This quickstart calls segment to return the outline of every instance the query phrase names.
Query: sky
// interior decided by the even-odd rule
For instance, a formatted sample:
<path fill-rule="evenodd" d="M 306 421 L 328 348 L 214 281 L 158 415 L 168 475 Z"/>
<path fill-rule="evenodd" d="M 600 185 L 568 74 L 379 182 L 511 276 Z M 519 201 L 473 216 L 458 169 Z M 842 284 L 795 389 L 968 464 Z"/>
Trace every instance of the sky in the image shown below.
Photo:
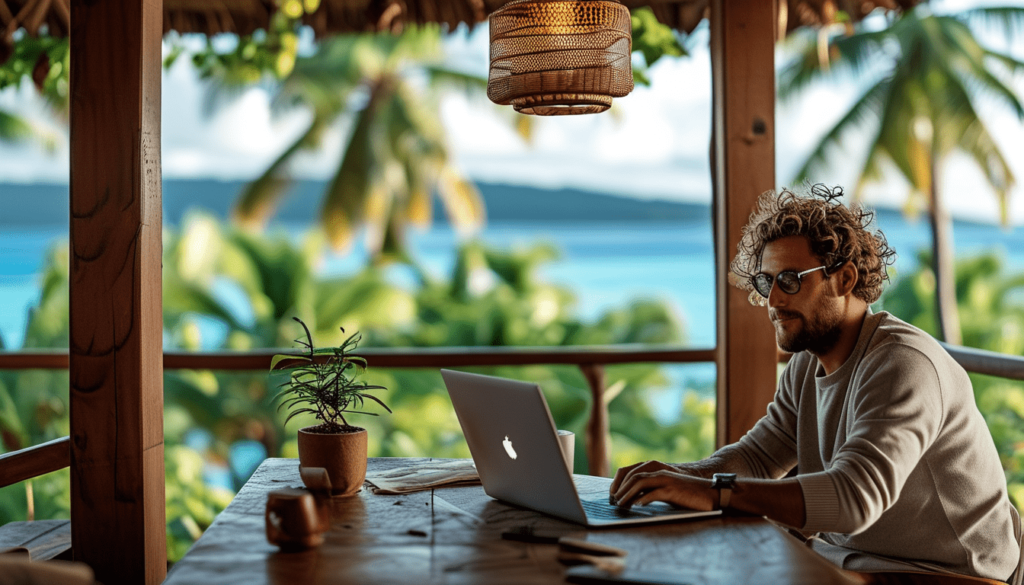
<path fill-rule="evenodd" d="M 691 56 L 660 61 L 650 70 L 651 87 L 637 87 L 628 97 L 618 98 L 609 114 L 535 119 L 533 139 L 528 145 L 512 129 L 512 112 L 478 97 L 453 93 L 442 99 L 441 114 L 449 135 L 452 158 L 463 173 L 476 180 L 554 188 L 571 187 L 632 197 L 704 202 L 711 200 L 708 154 L 711 106 L 711 78 L 706 29 L 700 29 L 687 40 Z M 204 107 L 206 89 L 184 58 L 163 75 L 162 167 L 165 178 L 251 179 L 259 174 L 304 127 L 308 114 L 300 111 L 272 114 L 268 89 L 254 87 L 209 115 Z M 777 105 L 776 128 L 777 187 L 788 185 L 800 162 L 865 87 L 863 80 L 849 79 L 814 85 L 795 101 Z M 29 86 L 0 94 L 0 107 L 16 110 L 40 125 L 62 135 L 57 152 L 49 154 L 38 147 L 0 146 L 0 182 L 66 182 L 68 173 L 67 136 L 52 120 Z M 995 195 L 984 186 L 980 171 L 962 157 L 953 157 L 946 166 L 942 182 L 952 212 L 959 217 L 991 222 L 998 220 Z M 1008 110 L 983 101 L 980 113 L 1010 161 L 1019 184 L 1011 194 L 1011 215 L 1015 224 L 1024 224 L 1024 155 L 1024 125 Z M 483 24 L 470 33 L 460 29 L 446 40 L 446 54 L 451 65 L 486 76 L 488 61 L 487 27 Z M 302 157 L 291 170 L 297 177 L 328 178 L 337 166 L 347 127 L 343 124 L 333 129 L 320 152 Z M 840 165 L 815 180 L 852 187 L 858 167 L 858 144 L 867 140 L 865 134 L 847 144 L 848 165 Z M 904 201 L 908 188 L 899 179 L 889 179 L 864 193 L 868 204 L 898 206 Z M 1024 34 L 1006 44 L 994 34 L 983 34 L 986 43 L 1024 58 Z M 978 4 L 971 0 L 948 0 L 931 4 L 936 12 L 953 11 Z M 1014 79 L 1016 90 L 1024 97 L 1024 79 Z M 781 64 L 786 55 L 779 51 L 775 60 Z"/>

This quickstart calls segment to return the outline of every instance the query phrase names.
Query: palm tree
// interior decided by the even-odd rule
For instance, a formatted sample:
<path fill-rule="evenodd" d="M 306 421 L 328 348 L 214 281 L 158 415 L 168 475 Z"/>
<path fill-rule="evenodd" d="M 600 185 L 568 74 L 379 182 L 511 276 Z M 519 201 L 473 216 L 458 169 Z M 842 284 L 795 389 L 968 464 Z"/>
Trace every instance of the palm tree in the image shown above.
<path fill-rule="evenodd" d="M 405 225 L 429 225 L 432 212 L 432 191 L 438 194 L 452 222 L 457 228 L 473 228 L 483 223 L 483 203 L 475 187 L 450 164 L 444 129 L 440 121 L 438 88 L 445 86 L 486 87 L 486 79 L 445 68 L 439 28 L 423 27 L 407 30 L 401 35 L 365 34 L 337 36 L 323 42 L 314 55 L 298 58 L 293 71 L 282 82 L 273 101 L 278 110 L 299 107 L 307 109 L 312 116 L 307 128 L 256 180 L 246 186 L 235 207 L 235 217 L 244 225 L 260 227 L 273 213 L 288 184 L 288 164 L 300 152 L 320 147 L 329 129 L 346 117 L 350 124 L 341 160 L 325 192 L 321 210 L 321 223 L 331 245 L 336 248 L 348 247 L 360 225 L 366 225 L 368 246 L 374 262 L 392 259 L 408 261 L 403 245 Z"/>
<path fill-rule="evenodd" d="M 273 102 L 277 110 L 300 107 L 311 113 L 309 125 L 256 180 L 247 185 L 234 208 L 236 221 L 252 228 L 261 228 L 274 212 L 288 186 L 288 164 L 301 152 L 320 148 L 328 132 L 342 118 L 350 123 L 341 160 L 325 193 L 321 209 L 321 222 L 331 245 L 337 249 L 348 246 L 360 225 L 366 225 L 372 263 L 388 260 L 410 261 L 404 249 L 404 229 L 408 224 L 426 226 L 432 221 L 432 192 L 438 195 L 454 227 L 470 232 L 484 222 L 484 206 L 476 187 L 458 172 L 451 163 L 438 107 L 442 89 L 462 89 L 483 99 L 487 78 L 445 67 L 440 28 L 423 26 L 405 30 L 401 35 L 379 34 L 342 35 L 323 41 L 312 56 L 297 58 L 293 69 L 282 81 Z M 663 56 L 682 56 L 687 54 L 677 34 L 657 20 L 648 8 L 633 11 L 634 51 L 644 57 L 635 63 L 634 74 L 637 84 L 648 85 L 646 70 Z M 233 70 L 249 62 L 214 60 L 222 67 L 207 74 L 216 80 L 215 92 L 246 84 Z M 511 124 L 524 139 L 529 140 L 532 117 L 514 114 L 506 107 L 501 112 L 514 118 Z"/>
<path fill-rule="evenodd" d="M 861 30 L 828 38 L 827 44 L 818 42 L 820 33 L 794 36 L 798 56 L 779 73 L 779 98 L 788 99 L 814 80 L 842 72 L 873 73 L 883 64 L 883 72 L 817 145 L 798 172 L 794 182 L 808 180 L 836 159 L 845 136 L 866 126 L 873 132 L 854 193 L 858 197 L 866 184 L 883 179 L 883 166 L 890 162 L 910 184 L 912 201 L 924 203 L 929 211 L 933 242 L 932 267 L 936 281 L 936 301 L 940 336 L 950 343 L 959 344 L 961 340 L 953 273 L 952 221 L 941 197 L 940 171 L 949 154 L 960 150 L 976 162 L 998 199 L 1003 223 L 1007 222 L 1008 196 L 1016 181 L 1005 157 L 977 113 L 976 102 L 982 95 L 1003 103 L 1024 121 L 1024 108 L 1008 82 L 1011 76 L 1024 68 L 1024 62 L 980 44 L 970 25 L 1000 24 L 1008 31 L 1024 22 L 1024 8 L 983 8 L 952 15 L 935 15 L 922 5 L 901 15 L 881 30 Z"/>

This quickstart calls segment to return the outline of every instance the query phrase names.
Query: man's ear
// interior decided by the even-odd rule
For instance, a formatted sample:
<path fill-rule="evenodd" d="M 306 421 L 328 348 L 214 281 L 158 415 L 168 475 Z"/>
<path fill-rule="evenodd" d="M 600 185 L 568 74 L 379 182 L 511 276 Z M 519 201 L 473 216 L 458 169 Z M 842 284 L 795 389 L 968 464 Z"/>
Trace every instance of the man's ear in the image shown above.
<path fill-rule="evenodd" d="M 847 261 L 834 273 L 832 277 L 835 281 L 836 295 L 842 297 L 851 294 L 859 280 L 859 273 L 853 262 Z"/>

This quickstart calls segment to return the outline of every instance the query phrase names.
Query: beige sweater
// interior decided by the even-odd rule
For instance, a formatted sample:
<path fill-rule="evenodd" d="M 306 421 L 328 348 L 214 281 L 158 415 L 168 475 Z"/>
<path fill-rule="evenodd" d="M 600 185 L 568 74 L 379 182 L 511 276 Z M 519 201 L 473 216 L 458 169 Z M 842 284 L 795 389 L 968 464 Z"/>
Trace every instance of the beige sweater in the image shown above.
<path fill-rule="evenodd" d="M 841 368 L 826 376 L 815 357 L 805 352 L 794 355 L 781 377 L 775 398 L 766 415 L 737 443 L 726 448 L 746 465 L 741 474 L 760 478 L 780 478 L 796 466 L 805 501 L 806 519 L 805 532 L 821 532 L 813 547 L 842 568 L 858 570 L 935 570 L 1005 580 L 1014 571 L 1019 557 L 1004 476 L 993 440 L 976 405 L 969 376 L 929 335 L 887 313 L 867 314 L 854 351 Z"/>

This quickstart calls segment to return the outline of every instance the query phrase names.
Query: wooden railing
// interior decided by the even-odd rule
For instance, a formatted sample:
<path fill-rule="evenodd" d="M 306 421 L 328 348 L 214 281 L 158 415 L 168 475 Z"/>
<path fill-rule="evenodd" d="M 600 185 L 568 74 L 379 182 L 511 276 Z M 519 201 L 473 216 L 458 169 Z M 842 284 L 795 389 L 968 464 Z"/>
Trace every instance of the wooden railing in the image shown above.
<path fill-rule="evenodd" d="M 590 474 L 606 476 L 609 472 L 609 426 L 607 405 L 604 400 L 605 380 L 604 365 L 634 363 L 706 363 L 715 361 L 715 349 L 687 349 L 676 346 L 639 346 L 492 347 L 392 348 L 365 349 L 359 352 L 376 368 L 441 368 L 450 367 L 544 365 L 574 365 L 580 368 L 588 384 L 592 398 L 586 433 L 586 449 Z M 0 487 L 15 483 L 67 467 L 70 462 L 68 436 L 39 445 L 0 455 Z M 164 353 L 164 368 L 240 371 L 267 371 L 273 356 L 289 350 L 262 350 L 246 352 L 214 352 L 198 353 L 170 351 Z M 989 351 L 943 344 L 944 349 L 968 372 L 1024 381 L 1024 357 L 1007 355 Z M 68 369 L 68 354 L 62 351 L 0 352 L 0 369 Z M 779 353 L 780 363 L 789 360 L 789 354 Z"/>
<path fill-rule="evenodd" d="M 587 425 L 586 448 L 589 473 L 606 477 L 609 473 L 609 426 L 607 405 L 604 400 L 605 382 L 604 365 L 631 363 L 698 363 L 715 362 L 715 349 L 687 349 L 676 346 L 635 345 L 631 346 L 490 347 L 398 348 L 363 349 L 359 352 L 375 368 L 441 368 L 483 366 L 556 365 L 574 365 L 580 368 L 591 392 L 592 403 Z M 164 353 L 164 368 L 240 371 L 267 371 L 273 356 L 290 351 L 269 349 L 249 352 L 210 352 L 198 353 L 171 351 Z M 68 369 L 68 353 L 60 351 L 0 352 L 0 369 Z M 7 474 L 0 474 L 0 487 L 69 466 L 67 461 L 51 459 L 49 466 L 40 467 L 38 473 L 6 483 Z M 29 450 L 24 449 L 3 456 L 17 456 Z"/>
<path fill-rule="evenodd" d="M 51 441 L 0 455 L 0 488 L 68 467 L 70 463 L 70 437 L 63 437 Z"/>
<path fill-rule="evenodd" d="M 1009 355 L 991 351 L 952 345 L 940 341 L 945 350 L 968 372 L 1016 380 L 1024 380 L 1024 357 Z"/>
<path fill-rule="evenodd" d="M 963 369 L 969 373 L 986 375 L 1015 380 L 1024 380 L 1024 357 L 1006 354 L 985 350 L 948 344 L 940 341 L 939 343 Z M 790 359 L 791 354 L 779 350 L 779 363 L 785 363 Z"/>

